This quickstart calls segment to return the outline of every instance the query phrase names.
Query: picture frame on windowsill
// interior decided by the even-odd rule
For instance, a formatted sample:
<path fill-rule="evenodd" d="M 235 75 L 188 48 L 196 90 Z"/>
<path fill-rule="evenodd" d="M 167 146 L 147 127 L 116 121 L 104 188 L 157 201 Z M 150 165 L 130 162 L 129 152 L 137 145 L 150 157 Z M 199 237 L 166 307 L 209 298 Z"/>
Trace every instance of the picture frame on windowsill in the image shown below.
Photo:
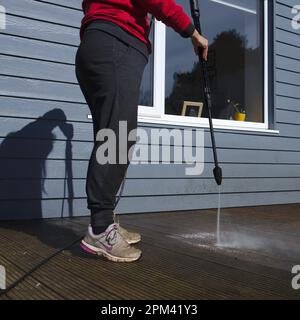
<path fill-rule="evenodd" d="M 181 115 L 183 116 L 192 117 L 201 117 L 202 115 L 203 108 L 204 104 L 202 102 L 188 101 L 184 101 L 183 103 Z"/>

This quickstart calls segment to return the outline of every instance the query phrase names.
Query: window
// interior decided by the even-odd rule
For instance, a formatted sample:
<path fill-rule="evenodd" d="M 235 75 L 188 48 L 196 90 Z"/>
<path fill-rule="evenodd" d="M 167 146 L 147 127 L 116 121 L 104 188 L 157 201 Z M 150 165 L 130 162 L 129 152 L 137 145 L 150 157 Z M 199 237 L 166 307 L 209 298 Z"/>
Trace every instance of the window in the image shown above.
<path fill-rule="evenodd" d="M 209 75 L 212 92 L 214 125 L 218 127 L 260 129 L 268 129 L 268 110 L 267 29 L 267 0 L 201 0 L 200 9 L 202 14 L 201 21 L 204 33 L 209 40 L 210 45 L 209 56 Z M 153 77 L 153 103 L 147 115 L 142 108 L 139 113 L 141 122 L 154 122 L 198 126 L 208 126 L 206 108 L 201 109 L 201 104 L 203 100 L 201 77 L 198 60 L 193 51 L 190 41 L 182 37 L 156 20 L 154 34 Z M 190 13 L 189 1 L 177 0 L 187 13 Z M 146 72 L 143 76 L 150 77 Z"/>
<path fill-rule="evenodd" d="M 145 69 L 141 85 L 140 92 L 140 99 L 139 103 L 141 106 L 148 107 L 153 107 L 153 77 L 154 60 L 154 56 L 152 53 L 149 57 L 149 61 Z M 150 33 L 149 38 L 152 44 L 154 44 L 154 25 L 151 29 Z"/>

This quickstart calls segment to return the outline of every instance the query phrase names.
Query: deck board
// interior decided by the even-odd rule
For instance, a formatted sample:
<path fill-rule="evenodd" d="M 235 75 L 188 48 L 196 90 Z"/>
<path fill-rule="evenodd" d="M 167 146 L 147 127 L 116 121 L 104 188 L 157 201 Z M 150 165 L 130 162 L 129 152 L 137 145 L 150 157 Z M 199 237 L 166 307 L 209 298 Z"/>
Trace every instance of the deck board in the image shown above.
<path fill-rule="evenodd" d="M 120 222 L 129 229 L 140 231 L 143 238 L 142 243 L 138 245 L 143 251 L 142 260 L 132 264 L 116 264 L 97 257 L 87 255 L 79 248 L 78 243 L 57 255 L 4 295 L 0 299 L 142 299 L 300 299 L 300 292 L 291 288 L 291 267 L 296 264 L 300 264 L 300 251 L 294 243 L 299 243 L 300 213 L 300 204 L 278 206 L 224 209 L 222 217 L 222 235 L 232 241 L 231 246 L 217 247 L 215 243 L 216 211 L 212 210 L 126 215 L 119 216 Z M 7 285 L 11 284 L 37 264 L 64 246 L 81 237 L 86 229 L 88 218 L 83 218 L 4 222 L 0 222 L 0 264 L 7 268 Z M 237 245 L 237 236 L 242 240 L 242 245 Z"/>

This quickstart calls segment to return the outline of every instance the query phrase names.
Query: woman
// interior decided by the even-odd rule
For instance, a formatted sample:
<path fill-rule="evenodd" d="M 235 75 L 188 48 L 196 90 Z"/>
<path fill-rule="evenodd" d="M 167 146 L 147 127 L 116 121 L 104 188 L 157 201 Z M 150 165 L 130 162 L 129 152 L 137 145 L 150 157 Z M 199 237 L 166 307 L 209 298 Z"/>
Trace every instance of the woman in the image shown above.
<path fill-rule="evenodd" d="M 123 151 L 117 151 L 115 164 L 99 162 L 97 151 L 104 142 L 99 140 L 101 129 L 111 129 L 114 133 L 119 146 L 119 125 L 120 121 L 127 124 L 128 133 L 137 127 L 137 112 L 140 86 L 144 69 L 152 50 L 150 42 L 148 38 L 150 30 L 148 14 L 152 15 L 180 34 L 185 38 L 191 38 L 196 55 L 199 47 L 203 47 L 203 58 L 207 60 L 208 46 L 207 40 L 198 33 L 181 6 L 177 5 L 174 0 L 84 0 L 82 4 L 84 15 L 80 32 L 81 42 L 76 57 L 76 76 L 91 112 L 93 120 L 94 140 L 94 146 L 89 163 L 86 184 L 88 207 L 91 213 L 91 222 L 86 235 L 81 244 L 82 248 L 89 253 L 101 255 L 112 261 L 119 262 L 130 262 L 140 259 L 141 251 L 131 245 L 140 241 L 141 237 L 136 233 L 129 232 L 113 221 L 116 195 L 125 176 L 129 163 L 127 155 L 134 142 L 129 140 Z M 127 161 L 121 163 L 117 159 L 124 158 L 124 153 Z"/>

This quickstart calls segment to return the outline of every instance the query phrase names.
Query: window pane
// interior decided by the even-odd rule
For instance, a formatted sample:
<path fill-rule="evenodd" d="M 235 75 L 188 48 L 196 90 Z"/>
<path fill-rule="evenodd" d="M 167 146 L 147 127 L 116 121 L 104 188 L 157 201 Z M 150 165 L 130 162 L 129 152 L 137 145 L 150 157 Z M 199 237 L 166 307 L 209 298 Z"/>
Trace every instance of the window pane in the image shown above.
<path fill-rule="evenodd" d="M 145 106 L 149 106 L 149 107 L 153 106 L 153 76 L 154 58 L 154 54 L 152 53 L 149 57 L 149 61 L 145 69 L 140 89 L 140 94 L 139 105 Z M 154 47 L 154 39 L 153 41 L 154 35 L 154 22 L 150 33 L 150 34 L 149 38 L 153 46 L 153 51 Z"/>
<path fill-rule="evenodd" d="M 240 113 L 246 113 L 246 121 L 257 122 L 264 122 L 263 115 L 263 45 L 264 41 L 263 10 L 263 1 L 257 0 L 204 0 L 200 1 L 201 21 L 204 35 L 208 38 L 210 45 L 208 66 L 213 102 L 213 118 L 243 120 L 244 116 Z M 198 62 L 189 40 L 183 38 L 168 27 L 167 31 L 166 72 L 166 114 L 182 115 L 184 101 L 203 102 L 201 75 Z M 197 104 L 193 107 L 185 108 L 184 116 L 198 116 Z M 190 13 L 189 1 L 177 0 L 176 2 L 184 7 L 187 13 Z M 206 118 L 207 112 L 203 109 L 201 116 Z"/>

